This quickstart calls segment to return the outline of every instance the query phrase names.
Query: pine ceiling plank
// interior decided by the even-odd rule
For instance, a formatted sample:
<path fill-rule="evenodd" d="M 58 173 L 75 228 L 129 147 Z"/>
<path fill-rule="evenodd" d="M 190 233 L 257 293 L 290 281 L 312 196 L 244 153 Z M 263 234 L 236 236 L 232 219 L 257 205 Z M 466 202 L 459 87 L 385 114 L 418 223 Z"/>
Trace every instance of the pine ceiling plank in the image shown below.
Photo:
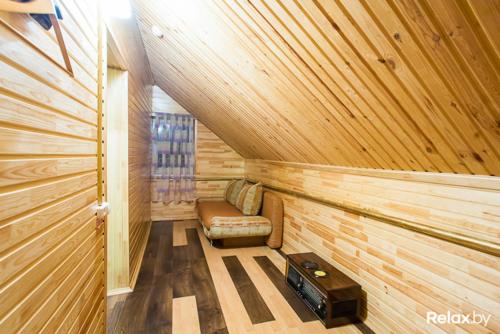
<path fill-rule="evenodd" d="M 191 39 L 188 41 L 188 45 L 198 45 L 199 42 L 206 43 L 205 52 L 200 54 L 204 63 L 213 62 L 214 66 L 220 68 L 220 73 L 229 73 L 224 79 L 228 81 L 235 79 L 230 86 L 234 88 L 238 88 L 243 100 L 251 101 L 255 107 L 253 112 L 258 112 L 264 117 L 270 120 L 274 120 L 275 131 L 277 135 L 282 135 L 285 142 L 294 143 L 293 147 L 298 147 L 305 144 L 309 145 L 309 150 L 300 150 L 300 156 L 318 161 L 327 161 L 321 149 L 325 150 L 323 138 L 328 135 L 322 128 L 305 118 L 301 109 L 296 106 L 297 101 L 295 96 L 285 96 L 279 91 L 280 85 L 276 84 L 276 79 L 268 80 L 272 75 L 260 70 L 261 65 L 256 57 L 252 57 L 244 48 L 235 37 L 231 35 L 231 39 L 227 41 L 221 41 L 218 37 L 221 30 L 228 32 L 227 28 L 214 25 L 212 30 L 204 36 L 204 40 Z M 315 136 L 310 136 L 314 132 L 320 132 Z M 204 25 L 203 29 L 208 29 L 209 25 Z M 239 52 L 232 56 L 236 49 Z M 203 59 L 204 53 L 208 58 Z"/>
<path fill-rule="evenodd" d="M 368 92 L 371 92 L 372 98 L 378 100 L 371 103 L 378 104 L 374 111 L 382 118 L 391 117 L 393 121 L 387 120 L 403 146 L 407 147 L 411 155 L 408 159 L 409 165 L 415 165 L 417 170 L 437 171 L 438 169 L 433 162 L 433 159 L 426 150 L 426 138 L 422 136 L 419 129 L 412 120 L 406 113 L 397 99 L 383 82 L 380 77 L 376 75 L 346 36 L 330 18 L 322 12 L 321 8 L 312 2 L 305 1 L 300 3 L 303 8 L 321 30 L 324 35 L 337 50 L 349 68 L 358 76 L 360 81 L 368 87 Z"/>
<path fill-rule="evenodd" d="M 156 83 L 180 104 L 245 157 L 354 167 L 500 175 L 500 84 L 499 36 L 491 17 L 500 11 L 494 2 L 487 0 L 480 4 L 468 0 L 460 2 L 400 0 L 351 1 L 345 0 L 274 0 L 225 1 L 175 0 L 159 3 L 152 0 L 136 1 L 141 31 Z M 162 39 L 152 36 L 151 25 L 157 25 L 165 33 Z"/>
<path fill-rule="evenodd" d="M 469 0 L 463 3 L 464 10 L 470 10 L 475 17 L 475 21 L 481 26 L 488 41 L 491 45 L 495 53 L 497 58 L 500 58 L 500 31 L 498 28 L 498 15 L 500 15 L 500 3 L 496 0 L 485 0 L 481 1 Z"/>
<path fill-rule="evenodd" d="M 208 86 L 200 87 L 201 81 L 197 78 L 201 75 L 196 72 L 188 77 L 185 74 L 197 69 L 198 65 L 191 57 L 179 57 L 178 52 L 174 53 L 172 57 L 168 58 L 162 51 L 164 47 L 159 40 L 155 39 L 147 33 L 144 34 L 146 45 L 155 45 L 148 49 L 149 56 L 153 64 L 158 63 L 171 70 L 168 75 L 156 74 L 156 82 L 174 97 L 178 97 L 166 86 L 169 80 L 174 81 L 176 87 L 184 87 L 188 84 L 186 99 L 178 99 L 178 102 L 182 105 L 188 102 L 192 103 L 192 99 L 206 96 L 207 91 L 212 92 L 214 85 L 210 82 Z M 215 103 L 213 97 L 217 95 L 212 93 L 212 99 L 208 98 L 200 104 L 206 108 L 205 113 L 217 115 L 217 117 L 223 116 L 219 105 L 213 109 L 209 105 Z M 236 119 L 232 123 L 243 127 L 245 132 L 251 127 L 247 127 Z M 188 64 L 180 66 L 178 58 Z M 196 116 L 203 121 L 194 110 L 189 110 Z M 226 124 L 226 132 L 231 131 L 231 127 Z M 228 114 L 225 122 L 230 119 L 231 115 Z M 224 124 L 224 118 L 220 118 L 219 121 Z M 143 25 L 151 26 L 148 22 L 144 22 Z M 226 99 L 231 105 L 232 99 Z M 209 127 L 212 122 L 206 122 Z M 253 133 L 248 134 L 252 139 Z M 255 137 L 255 140 L 259 141 L 259 137 Z M 176 81 L 171 79 L 179 77 Z M 233 100 L 238 101 L 234 97 Z"/>
<path fill-rule="evenodd" d="M 498 159 L 500 147 L 494 144 L 498 138 L 496 119 L 499 119 L 498 112 L 499 106 L 493 103 L 475 81 L 474 76 L 470 75 L 454 54 L 453 48 L 449 41 L 448 34 L 439 28 L 437 24 L 428 15 L 423 15 L 424 11 L 417 3 L 395 1 L 391 5 L 401 18 L 403 23 L 411 32 L 419 46 L 422 51 L 427 52 L 427 58 L 434 62 L 435 67 L 439 71 L 453 98 L 456 102 L 452 102 L 463 110 L 463 114 L 469 117 L 474 124 L 473 128 L 477 127 L 484 139 L 490 147 L 489 151 L 483 152 L 487 157 L 492 156 Z"/>
<path fill-rule="evenodd" d="M 312 105 L 301 105 L 303 111 L 315 116 L 316 125 L 324 127 L 327 126 L 334 126 L 336 131 L 322 138 L 325 142 L 328 141 L 338 154 L 335 158 L 342 158 L 346 159 L 346 164 L 352 164 L 352 149 L 356 149 L 356 147 L 351 148 L 354 137 L 349 138 L 349 140 L 345 139 L 346 133 L 341 124 L 337 122 L 336 118 L 332 116 L 329 110 L 325 108 L 323 101 L 320 101 L 321 96 L 317 99 L 313 96 L 309 86 L 305 84 L 296 77 L 297 72 L 285 66 L 282 62 L 288 60 L 285 56 L 280 53 L 281 57 L 275 54 L 276 49 L 255 41 L 263 41 L 264 36 L 258 36 L 253 33 L 246 32 L 247 24 L 252 20 L 237 7 L 242 3 L 228 2 L 226 3 L 229 7 L 222 5 L 223 2 L 214 2 L 214 4 L 218 4 L 220 9 L 230 20 L 239 36 L 245 41 L 250 44 L 247 49 L 250 53 L 255 48 L 254 57 L 260 57 L 265 56 L 279 71 L 267 73 L 272 77 L 278 79 L 285 79 L 278 81 L 290 89 L 296 89 L 300 92 L 298 96 L 301 100 L 308 101 L 312 101 Z M 361 145 L 358 150 L 363 153 Z M 335 141 L 341 141 L 339 146 Z M 222 16 L 221 19 L 226 19 Z"/>
<path fill-rule="evenodd" d="M 360 141 L 356 132 L 348 122 L 342 122 L 347 120 L 339 110 L 343 107 L 334 107 L 322 92 L 319 91 L 317 87 L 318 83 L 314 83 L 310 80 L 312 74 L 307 66 L 305 66 L 301 59 L 295 56 L 294 52 L 289 52 L 289 46 L 285 43 L 276 44 L 281 40 L 276 37 L 273 28 L 264 31 L 268 25 L 252 7 L 246 3 L 240 2 L 226 1 L 226 4 L 231 7 L 231 10 L 239 16 L 241 20 L 241 24 L 251 30 L 255 33 L 259 32 L 256 38 L 264 43 L 265 47 L 256 42 L 255 47 L 260 48 L 261 52 L 267 54 L 272 53 L 279 61 L 276 66 L 280 66 L 282 73 L 286 75 L 294 84 L 299 86 L 299 91 L 307 95 L 307 99 L 314 105 L 320 104 L 319 111 L 322 115 L 324 125 L 334 127 L 332 134 L 335 136 L 337 143 L 333 142 L 328 145 L 338 146 L 338 150 L 347 152 L 347 157 L 351 165 L 372 165 L 380 166 L 374 159 Z M 323 139 L 326 145 L 326 138 Z"/>
<path fill-rule="evenodd" d="M 184 92 L 185 87 L 177 85 L 171 80 L 165 80 L 164 85 L 169 91 L 172 97 L 187 110 L 191 110 L 189 111 L 202 122 L 206 122 L 211 125 L 207 126 L 219 133 L 222 131 L 220 127 L 221 122 L 219 119 L 221 113 L 220 111 L 220 107 L 212 100 L 200 91 L 195 94 L 191 94 L 191 90 L 187 88 Z M 229 134 L 226 134 L 226 140 L 231 141 L 240 155 L 245 156 L 257 156 L 257 154 L 252 147 L 246 146 L 242 146 L 239 141 L 234 142 L 234 137 L 228 137 Z M 210 113 L 199 113 L 199 110 L 205 111 L 209 109 Z M 168 76 L 171 78 L 178 73 L 174 72 L 175 74 Z M 219 116 L 212 116 L 212 114 L 219 114 Z"/>
<path fill-rule="evenodd" d="M 398 124 L 397 125 L 386 111 L 381 116 L 376 112 L 384 109 L 377 100 L 370 89 L 361 79 L 359 74 L 353 71 L 351 66 L 347 65 L 350 59 L 343 57 L 336 46 L 327 39 L 327 35 L 316 23 L 311 17 L 304 7 L 313 3 L 311 2 L 295 2 L 291 0 L 283 0 L 282 5 L 295 19 L 297 23 L 302 26 L 302 30 L 307 33 L 317 46 L 319 52 L 328 56 L 330 62 L 335 68 L 338 74 L 332 76 L 336 78 L 343 78 L 338 83 L 348 92 L 352 92 L 353 98 L 353 102 L 357 102 L 357 108 L 352 110 L 357 111 L 358 118 L 372 134 L 372 140 L 379 143 L 382 148 L 389 154 L 392 160 L 404 169 L 408 169 L 423 168 L 414 162 L 414 158 L 411 153 L 411 146 L 407 146 L 402 143 L 407 136 L 404 132 L 393 133 L 394 131 L 401 128 Z M 337 33 L 335 30 L 329 32 Z"/>
<path fill-rule="evenodd" d="M 422 6 L 424 7 L 426 15 L 433 16 L 443 30 L 448 33 L 449 40 L 455 48 L 457 57 L 462 59 L 465 66 L 469 67 L 471 75 L 476 78 L 478 84 L 482 86 L 485 91 L 489 93 L 491 99 L 495 101 L 498 106 L 500 102 L 500 59 L 494 55 L 497 53 L 485 44 L 489 44 L 485 39 L 481 29 L 472 26 L 470 19 L 470 13 L 464 13 L 457 2 L 449 3 L 446 1 L 439 0 L 437 1 L 422 1 Z M 495 11 L 489 14 L 495 16 Z M 498 9 L 496 13 L 498 16 Z"/>
<path fill-rule="evenodd" d="M 298 122 L 291 122 L 288 120 L 292 115 L 283 116 L 278 113 L 266 113 L 272 106 L 250 87 L 239 77 L 234 73 L 234 69 L 227 66 L 222 59 L 218 59 L 216 54 L 214 59 L 207 48 L 203 49 L 199 49 L 199 43 L 203 43 L 203 41 L 192 39 L 186 41 L 182 39 L 185 36 L 180 36 L 178 42 L 176 33 L 182 28 L 175 25 L 170 31 L 173 33 L 169 42 L 173 43 L 177 42 L 180 44 L 170 46 L 178 52 L 182 52 L 185 47 L 185 56 L 179 61 L 190 61 L 190 59 L 196 59 L 196 68 L 201 71 L 209 70 L 210 74 L 205 76 L 204 81 L 213 79 L 213 83 L 220 84 L 219 91 L 227 95 L 231 92 L 235 92 L 235 99 L 231 102 L 234 104 L 239 103 L 248 105 L 247 116 L 251 117 L 255 130 L 262 132 L 264 137 L 278 137 L 278 140 L 282 142 L 283 149 L 289 149 L 293 147 L 300 148 L 300 135 L 293 126 Z M 304 157 L 310 157 L 316 161 L 326 161 L 317 151 L 313 150 L 309 149 L 300 151 L 295 155 L 295 159 L 299 159 L 304 162 Z M 170 18 L 169 24 L 174 24 L 177 19 L 168 14 L 172 11 L 164 11 L 161 16 Z M 170 52 L 171 57 L 175 57 L 172 51 L 167 51 L 165 48 L 164 53 Z M 274 130 L 272 131 L 267 131 L 270 123 L 274 125 L 270 127 Z M 190 68 L 185 67 L 183 71 L 192 70 L 193 66 Z M 205 64 L 212 64 L 212 66 L 202 66 Z M 210 70 L 217 67 L 218 71 Z M 202 55 L 203 51 L 209 55 Z M 238 63 L 242 66 L 248 66 L 241 63 Z M 295 141 L 295 145 L 289 145 Z M 261 122 L 262 126 L 257 125 Z M 212 41 L 213 44 L 218 41 Z"/>
<path fill-rule="evenodd" d="M 226 113 L 228 108 L 220 105 L 220 102 L 215 99 L 215 96 L 209 97 L 205 88 L 200 88 L 193 82 L 191 78 L 184 76 L 184 72 L 167 62 L 162 62 L 164 71 L 156 76 L 157 84 L 162 84 L 173 98 L 174 97 L 178 103 L 182 105 L 201 121 L 213 130 L 216 134 L 224 131 L 227 142 L 231 142 L 233 137 L 226 137 L 235 130 L 238 130 L 239 134 L 244 134 L 244 138 L 248 138 L 255 139 L 254 144 L 245 146 L 245 149 L 239 150 L 239 153 L 246 157 L 249 156 L 257 156 L 255 152 L 249 153 L 249 148 L 256 144 L 261 144 L 261 138 L 255 137 L 251 128 L 242 123 L 240 119 L 234 118 L 234 113 Z M 150 57 L 153 63 L 155 62 L 154 53 L 150 53 Z M 280 158 L 277 154 L 265 153 L 266 156 L 274 156 Z M 233 126 L 227 126 L 228 119 Z M 221 123 L 227 125 L 221 127 Z"/>
<path fill-rule="evenodd" d="M 201 101 L 195 101 L 195 99 L 189 91 L 187 93 L 182 91 L 180 86 L 172 84 L 166 80 L 165 86 L 176 100 L 183 105 L 186 110 L 190 110 L 204 125 L 208 123 L 207 127 L 213 132 L 219 136 L 225 134 L 226 142 L 233 144 L 231 145 L 241 156 L 248 157 L 252 156 L 256 157 L 260 156 L 257 154 L 253 145 L 248 145 L 242 146 L 242 143 L 235 138 L 234 135 L 229 136 L 227 133 L 227 128 L 223 129 L 220 128 L 220 122 L 217 117 L 213 117 L 205 112 L 208 109 L 214 112 L 218 112 L 221 108 L 213 101 L 199 92 Z M 266 153 L 265 156 L 277 156 L 276 154 L 270 153 Z"/>
<path fill-rule="evenodd" d="M 394 37 L 385 30 L 375 14 L 363 3 L 348 3 L 344 1 L 342 6 L 357 23 L 369 39 L 377 42 L 383 49 L 386 56 L 382 57 L 383 66 L 388 66 L 400 80 L 400 84 L 405 86 L 412 94 L 415 99 L 419 104 L 420 110 L 428 119 L 433 126 L 426 129 L 426 133 L 437 133 L 436 140 L 439 136 L 443 143 L 439 149 L 447 162 L 452 163 L 454 168 L 461 169 L 464 165 L 470 172 L 481 174 L 488 173 L 481 160 L 474 157 L 468 144 L 455 129 L 451 123 L 450 117 L 458 112 L 449 105 L 445 105 L 445 96 L 437 96 L 435 91 L 440 92 L 441 86 L 430 66 L 421 56 L 418 50 L 408 50 L 402 47 L 396 47 Z M 441 141 L 438 139 L 435 144 Z"/>
<path fill-rule="evenodd" d="M 396 161 L 405 161 L 398 158 L 399 154 L 384 137 L 379 135 L 375 124 L 377 120 L 368 115 L 370 108 L 363 99 L 362 95 L 356 92 L 356 88 L 349 84 L 345 77 L 334 64 L 332 59 L 334 55 L 332 50 L 321 50 L 320 41 L 313 38 L 309 35 L 315 28 L 300 26 L 305 24 L 306 20 L 290 13 L 293 4 L 282 5 L 277 1 L 260 1 L 254 0 L 250 2 L 272 23 L 279 33 L 306 62 L 312 67 L 316 73 L 320 72 L 321 77 L 333 95 L 347 110 L 350 117 L 358 123 L 360 128 L 359 136 L 364 137 L 369 146 L 376 154 L 383 168 L 398 169 L 410 167 L 405 163 L 400 166 Z M 295 14 L 301 14 L 299 10 Z"/>
<path fill-rule="evenodd" d="M 179 52 L 183 50 L 178 43 L 169 46 L 169 49 L 176 50 L 174 53 L 167 53 L 167 49 L 162 52 L 158 52 L 158 57 L 163 59 L 164 64 L 167 63 L 178 71 L 178 73 L 182 73 L 183 80 L 177 80 L 176 84 L 180 86 L 185 85 L 186 81 L 196 85 L 192 92 L 210 92 L 212 100 L 223 104 L 224 109 L 218 108 L 217 111 L 228 110 L 226 117 L 231 118 L 238 115 L 234 121 L 229 123 L 222 118 L 221 121 L 225 125 L 226 131 L 239 130 L 255 132 L 260 131 L 266 127 L 264 123 L 256 129 L 252 129 L 252 125 L 258 124 L 263 120 L 255 119 L 251 112 L 245 113 L 232 113 L 230 109 L 235 109 L 239 111 L 249 107 L 247 106 L 242 106 L 239 100 L 238 94 L 233 94 L 228 82 L 224 80 L 220 80 L 215 72 L 207 72 L 210 68 L 202 68 L 198 59 L 193 57 L 193 50 L 188 50 L 183 54 Z M 254 139 L 257 143 L 263 139 L 263 136 L 256 136 L 252 133 L 248 133 L 249 136 L 241 136 L 241 137 Z M 161 88 L 163 80 L 157 80 Z M 164 55 L 170 55 L 170 59 L 166 60 Z M 203 121 L 194 111 L 193 114 Z M 221 90 L 225 94 L 218 94 Z M 158 50 L 162 47 L 159 43 Z M 169 89 L 164 89 L 169 93 Z M 186 76 L 187 73 L 191 73 L 190 75 Z M 208 109 L 203 112 L 207 113 Z"/>
<path fill-rule="evenodd" d="M 232 108 L 234 108 L 233 101 L 236 101 L 236 97 L 231 98 L 227 94 L 223 96 L 225 100 L 221 102 L 218 94 L 212 94 L 212 98 L 208 98 L 211 103 L 219 103 L 216 108 L 214 108 L 213 113 L 220 113 L 224 110 L 228 112 L 224 115 L 221 114 L 222 118 L 218 121 L 226 125 L 223 131 L 232 133 L 235 131 L 239 132 L 240 137 L 243 133 L 247 134 L 243 138 L 252 138 L 257 143 L 262 142 L 262 137 L 256 136 L 251 126 L 250 127 L 251 122 L 245 120 L 241 117 L 233 119 L 228 125 L 228 121 L 234 116 L 230 113 L 231 108 L 226 107 L 225 105 L 233 105 Z M 189 72 L 195 65 L 195 63 L 191 63 L 184 67 L 181 66 L 177 63 L 174 65 L 167 63 L 163 63 L 163 67 L 167 64 L 175 73 L 180 74 L 180 79 L 174 81 L 175 85 L 179 88 L 187 84 L 192 84 L 192 87 L 188 88 L 188 92 L 185 99 L 181 99 L 179 100 L 181 104 L 185 101 L 192 101 L 194 92 L 204 95 L 213 91 L 214 85 L 210 82 L 205 86 L 200 86 L 200 80 L 192 81 L 200 76 L 198 73 L 192 74 Z M 207 114 L 207 109 L 211 110 L 206 102 L 202 102 L 199 107 L 194 110 L 189 109 L 192 113 L 195 116 L 202 121 L 204 120 L 197 111 L 200 110 L 202 114 Z M 159 79 L 157 79 L 159 85 L 165 85 L 166 90 L 173 96 L 176 97 L 177 95 L 171 92 L 172 88 L 170 88 L 166 82 Z M 171 75 L 167 77 L 170 81 L 173 76 Z M 223 108 L 220 107 L 220 103 L 223 103 Z M 263 154 L 260 148 L 260 154 Z"/>
<path fill-rule="evenodd" d="M 388 161 L 387 157 L 381 157 L 378 151 L 373 147 L 378 145 L 369 139 L 365 128 L 356 129 L 349 120 L 355 117 L 351 111 L 345 105 L 336 95 L 329 91 L 330 101 L 334 106 L 330 106 L 330 112 L 340 111 L 334 117 L 344 124 L 350 135 L 357 139 L 350 141 L 353 142 L 357 141 L 360 143 L 362 150 L 368 152 L 371 161 L 370 166 L 377 168 L 390 168 L 390 164 Z M 251 2 L 255 9 L 255 16 L 263 16 L 273 27 L 276 32 L 274 38 L 279 39 L 283 39 L 290 49 L 291 53 L 296 54 L 300 62 L 304 63 L 309 68 L 316 65 L 303 58 L 304 54 L 299 54 L 290 43 L 291 40 L 283 37 L 284 34 L 287 34 L 287 30 L 281 26 L 279 18 L 275 18 L 272 13 L 268 11 L 266 7 L 263 7 L 261 3 Z M 325 78 L 320 78 L 320 80 L 324 80 Z"/>
<path fill-rule="evenodd" d="M 318 0 L 321 7 L 357 49 L 359 53 L 367 62 L 370 67 L 379 76 L 398 99 L 399 103 L 405 108 L 405 112 L 411 117 L 420 130 L 423 136 L 427 138 L 426 151 L 432 155 L 440 171 L 452 171 L 462 173 L 471 173 L 470 169 L 464 165 L 458 154 L 436 129 L 435 118 L 439 111 L 432 112 L 426 108 L 426 101 L 418 84 L 414 85 L 415 80 L 411 72 L 403 65 L 403 61 L 398 56 L 398 52 L 382 34 L 377 28 L 376 22 L 358 7 L 355 11 L 356 16 L 352 16 L 349 6 L 329 1 Z M 392 67 L 397 63 L 397 69 Z"/>
<path fill-rule="evenodd" d="M 447 116 L 451 127 L 455 128 L 454 132 L 458 133 L 462 137 L 467 149 L 463 154 L 481 163 L 486 162 L 484 167 L 489 173 L 498 172 L 500 170 L 492 171 L 485 166 L 494 166 L 494 163 L 500 158 L 495 153 L 493 149 L 478 131 L 477 123 L 472 116 L 473 110 L 466 110 L 466 106 L 457 98 L 461 91 L 457 89 L 452 89 L 448 83 L 453 81 L 443 75 L 435 62 L 436 57 L 431 57 L 426 47 L 418 43 L 414 37 L 414 33 L 420 26 L 415 27 L 414 31 L 408 31 L 401 21 L 400 14 L 386 5 L 382 6 L 376 2 L 367 3 L 374 16 L 379 17 L 386 16 L 388 12 L 396 14 L 387 16 L 394 18 L 380 21 L 387 33 L 395 31 L 405 38 L 399 41 L 399 48 L 414 64 L 418 58 L 424 66 L 420 67 L 418 72 L 424 85 L 428 87 L 428 91 L 434 96 L 434 101 L 441 106 L 443 110 L 443 114 Z M 442 49 L 441 44 L 445 44 L 446 40 L 441 41 L 441 36 L 434 33 L 432 36 L 434 49 Z M 448 63 L 452 63 L 453 57 L 448 57 Z M 490 124 L 495 125 L 494 120 L 490 119 Z M 473 102 L 470 96 L 467 101 Z M 424 78 L 435 78 L 432 80 L 427 80 Z M 458 74 L 463 71 L 457 69 Z M 483 121 L 487 122 L 486 117 Z"/>

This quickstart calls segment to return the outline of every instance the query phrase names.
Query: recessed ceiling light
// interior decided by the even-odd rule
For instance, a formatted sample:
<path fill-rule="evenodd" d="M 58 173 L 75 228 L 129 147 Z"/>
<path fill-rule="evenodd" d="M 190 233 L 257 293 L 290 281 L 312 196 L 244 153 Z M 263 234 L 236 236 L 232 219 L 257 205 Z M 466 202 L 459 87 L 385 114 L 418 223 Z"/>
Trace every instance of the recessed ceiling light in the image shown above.
<path fill-rule="evenodd" d="M 163 38 L 164 36 L 164 35 L 162 31 L 158 26 L 154 25 L 151 28 L 151 30 L 154 36 L 158 37 L 159 38 Z"/>

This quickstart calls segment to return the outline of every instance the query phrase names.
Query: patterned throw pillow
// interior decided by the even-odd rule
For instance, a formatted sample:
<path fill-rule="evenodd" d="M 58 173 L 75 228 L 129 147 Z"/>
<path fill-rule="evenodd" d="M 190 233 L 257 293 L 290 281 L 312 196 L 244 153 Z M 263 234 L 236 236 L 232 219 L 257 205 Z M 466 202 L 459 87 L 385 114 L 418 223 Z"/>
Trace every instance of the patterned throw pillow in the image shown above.
<path fill-rule="evenodd" d="M 229 195 L 229 200 L 228 200 L 230 204 L 235 205 L 239 194 L 241 190 L 245 184 L 246 181 L 243 179 L 239 180 L 237 180 L 231 190 L 231 192 Z"/>
<path fill-rule="evenodd" d="M 260 210 L 262 201 L 263 189 L 262 183 L 258 183 L 251 186 L 246 193 L 241 210 L 244 215 L 249 215 L 253 216 L 258 214 Z"/>
<path fill-rule="evenodd" d="M 247 184 L 245 185 L 244 185 L 239 194 L 236 201 L 236 208 L 237 208 L 241 211 L 243 210 L 243 206 L 245 198 L 246 195 L 248 191 L 252 186 L 253 185 Z"/>
<path fill-rule="evenodd" d="M 237 180 L 233 180 L 229 182 L 228 183 L 225 189 L 224 194 L 224 199 L 229 202 L 230 196 Z"/>

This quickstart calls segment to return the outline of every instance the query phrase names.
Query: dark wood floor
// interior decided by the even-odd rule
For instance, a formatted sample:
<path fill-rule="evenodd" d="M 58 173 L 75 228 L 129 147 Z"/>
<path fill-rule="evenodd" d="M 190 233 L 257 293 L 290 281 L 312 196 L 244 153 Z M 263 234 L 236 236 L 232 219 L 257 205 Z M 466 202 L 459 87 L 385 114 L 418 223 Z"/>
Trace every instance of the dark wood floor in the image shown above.
<path fill-rule="evenodd" d="M 108 297 L 108 333 L 258 333 L 370 333 L 369 329 L 359 325 L 353 325 L 327 330 L 323 327 L 311 312 L 286 285 L 283 274 L 285 260 L 277 252 L 265 247 L 258 247 L 235 249 L 218 249 L 210 246 L 196 222 L 192 221 L 158 222 L 153 224 L 136 286 L 132 293 Z"/>
<path fill-rule="evenodd" d="M 252 323 L 255 324 L 275 320 L 271 312 L 260 294 L 240 262 L 236 256 L 227 256 L 222 258 L 239 294 Z"/>
<path fill-rule="evenodd" d="M 201 326 L 201 333 L 228 333 L 205 257 L 196 230 L 192 229 L 186 230 L 187 246 L 173 246 L 173 222 L 153 223 L 150 238 L 148 242 L 137 283 L 133 292 L 126 295 L 111 297 L 110 303 L 112 307 L 108 317 L 108 333 L 172 333 L 172 302 L 174 298 L 196 295 L 198 315 Z"/>

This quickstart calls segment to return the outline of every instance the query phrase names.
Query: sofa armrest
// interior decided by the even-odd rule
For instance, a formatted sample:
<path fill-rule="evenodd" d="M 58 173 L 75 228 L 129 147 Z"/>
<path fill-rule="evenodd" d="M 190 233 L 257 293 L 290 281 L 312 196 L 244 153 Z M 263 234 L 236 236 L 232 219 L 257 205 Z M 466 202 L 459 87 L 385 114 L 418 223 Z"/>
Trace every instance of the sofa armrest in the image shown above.
<path fill-rule="evenodd" d="M 263 216 L 270 220 L 272 224 L 272 231 L 267 240 L 266 243 L 270 248 L 280 248 L 282 244 L 283 230 L 283 203 L 281 198 L 274 194 L 270 192 L 264 192 L 263 197 L 263 202 L 261 214 Z"/>

